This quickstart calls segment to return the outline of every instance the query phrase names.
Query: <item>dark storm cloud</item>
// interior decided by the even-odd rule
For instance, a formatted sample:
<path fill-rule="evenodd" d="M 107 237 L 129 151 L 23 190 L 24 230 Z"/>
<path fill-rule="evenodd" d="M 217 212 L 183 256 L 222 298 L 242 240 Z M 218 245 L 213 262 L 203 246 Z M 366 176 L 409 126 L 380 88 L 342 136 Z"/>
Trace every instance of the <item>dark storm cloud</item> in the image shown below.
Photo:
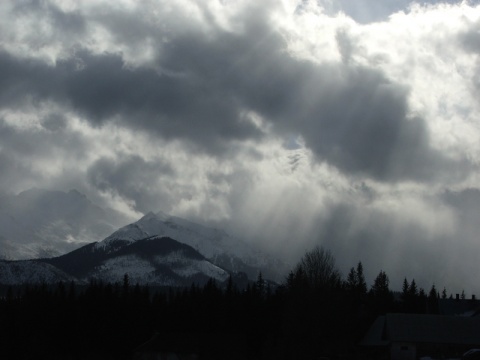
<path fill-rule="evenodd" d="M 34 60 L 21 60 L 3 51 L 0 51 L 0 75 L 1 79 L 0 86 L 0 106 L 4 108 L 19 108 L 25 105 L 28 100 L 43 100 L 58 94 L 58 90 L 57 75 L 54 68 L 48 66 L 42 62 Z"/>
<path fill-rule="evenodd" d="M 61 114 L 56 113 L 52 113 L 44 117 L 41 122 L 42 126 L 46 129 L 50 131 L 55 132 L 65 130 L 65 128 L 67 124 L 67 119 Z"/>
<path fill-rule="evenodd" d="M 119 56 L 109 55 L 96 57 L 85 54 L 82 58 L 86 69 L 72 73 L 66 85 L 69 98 L 75 107 L 86 112 L 89 119 L 98 122 L 105 121 L 116 115 L 120 115 L 127 126 L 147 129 L 167 138 L 180 137 L 200 144 L 207 149 L 224 142 L 255 137 L 260 135 L 253 125 L 242 121 L 238 113 L 239 109 L 234 100 L 218 88 L 210 86 L 208 74 L 202 73 L 187 74 L 186 76 L 171 76 L 157 73 L 147 69 L 129 69 L 124 67 Z"/>
<path fill-rule="evenodd" d="M 259 137 L 260 133 L 253 125 L 242 120 L 238 113 L 239 110 L 231 96 L 222 92 L 220 88 L 209 88 L 208 78 L 180 77 L 159 74 L 151 69 L 134 69 L 126 67 L 119 55 L 105 54 L 95 56 L 85 51 L 76 53 L 77 58 L 66 61 L 59 61 L 56 67 L 51 67 L 42 63 L 30 60 L 20 61 L 4 53 L 0 54 L 1 76 L 5 75 L 4 80 L 0 86 L 0 102 L 6 105 L 19 107 L 25 105 L 25 101 L 54 100 L 70 106 L 82 114 L 94 125 L 100 126 L 116 117 L 118 122 L 129 127 L 153 131 L 164 138 L 182 138 L 201 145 L 204 149 L 212 150 L 219 146 L 223 152 L 222 144 L 231 140 Z M 82 70 L 76 67 L 81 58 Z"/>
<path fill-rule="evenodd" d="M 281 54 L 277 39 L 270 37 L 261 45 L 262 50 L 252 54 L 248 62 L 233 75 L 230 86 L 236 89 L 246 107 L 253 109 L 285 131 L 300 133 L 306 141 L 306 145 L 316 152 L 320 160 L 325 160 L 347 173 L 366 175 L 381 180 L 399 180 L 410 179 L 424 181 L 432 180 L 447 168 L 462 173 L 467 165 L 449 160 L 430 147 L 428 130 L 424 119 L 408 117 L 407 90 L 389 80 L 379 71 L 359 66 L 355 67 L 340 65 L 319 65 L 297 60 L 285 54 Z"/>
<path fill-rule="evenodd" d="M 341 64 L 317 64 L 292 58 L 285 50 L 286 45 L 282 38 L 268 27 L 264 12 L 257 12 L 248 18 L 244 33 L 239 34 L 218 30 L 207 38 L 202 32 L 187 29 L 177 35 L 171 34 L 167 43 L 158 40 L 158 58 L 155 68 L 127 66 L 119 54 L 93 54 L 85 50 L 76 52 L 75 58 L 58 61 L 54 68 L 32 60 L 18 60 L 4 53 L 0 53 L 0 76 L 5 79 L 0 86 L 0 103 L 22 105 L 22 99 L 52 99 L 70 106 L 97 127 L 111 120 L 128 127 L 145 130 L 168 139 L 183 139 L 211 153 L 223 154 L 232 141 L 261 138 L 263 132 L 241 116 L 245 110 L 253 110 L 275 125 L 274 130 L 283 133 L 299 133 L 321 161 L 326 161 L 348 174 L 367 176 L 384 181 L 407 180 L 429 181 L 443 173 L 461 173 L 466 166 L 451 161 L 430 147 L 428 129 L 423 119 L 408 117 L 407 90 L 388 80 L 380 71 L 360 66 L 349 66 Z M 128 24 L 128 18 L 121 18 L 122 28 Z"/>
<path fill-rule="evenodd" d="M 146 161 L 139 156 L 134 155 L 130 156 L 125 156 L 120 160 L 114 160 L 106 158 L 101 158 L 91 165 L 87 172 L 87 177 L 90 184 L 102 192 L 107 192 L 119 196 L 128 202 L 132 202 L 135 210 L 145 213 L 149 211 L 159 210 L 160 205 L 164 209 L 168 210 L 173 201 L 172 196 L 162 182 L 165 177 L 168 179 L 174 174 L 173 170 L 169 165 L 158 161 L 152 162 Z"/>
<path fill-rule="evenodd" d="M 352 67 L 341 65 L 318 65 L 292 58 L 284 51 L 285 45 L 279 35 L 271 32 L 260 18 L 254 17 L 247 28 L 247 32 L 241 36 L 219 32 L 214 41 L 207 41 L 192 34 L 173 41 L 171 48 L 162 49 L 161 65 L 176 72 L 187 74 L 200 82 L 206 91 L 221 99 L 230 106 L 238 106 L 255 111 L 277 125 L 277 129 L 301 134 L 310 148 L 315 151 L 320 160 L 325 160 L 345 172 L 366 175 L 382 180 L 411 179 L 425 181 L 431 180 L 446 168 L 462 173 L 466 166 L 449 160 L 430 147 L 428 131 L 424 119 L 407 117 L 407 90 L 389 81 L 380 71 L 358 66 Z M 232 121 L 225 117 L 223 121 Z"/>

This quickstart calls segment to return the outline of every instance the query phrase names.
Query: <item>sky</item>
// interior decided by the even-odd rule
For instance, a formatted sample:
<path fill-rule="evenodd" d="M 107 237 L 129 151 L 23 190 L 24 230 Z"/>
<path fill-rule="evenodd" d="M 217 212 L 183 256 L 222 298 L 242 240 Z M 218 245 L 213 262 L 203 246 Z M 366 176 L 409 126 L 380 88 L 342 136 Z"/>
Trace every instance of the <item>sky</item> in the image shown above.
<path fill-rule="evenodd" d="M 480 6 L 478 1 L 320 0 L 269 0 L 259 1 L 221 0 L 11 1 L 0 1 L 0 194 L 15 194 L 33 187 L 60 190 L 78 189 L 99 205 L 112 207 L 136 218 L 149 211 L 161 211 L 222 228 L 294 263 L 308 250 L 319 244 L 331 250 L 343 274 L 362 260 L 370 284 L 381 269 L 387 272 L 393 287 L 400 288 L 404 277 L 428 289 L 433 284 L 450 292 L 480 293 L 480 245 L 478 236 L 480 224 Z"/>

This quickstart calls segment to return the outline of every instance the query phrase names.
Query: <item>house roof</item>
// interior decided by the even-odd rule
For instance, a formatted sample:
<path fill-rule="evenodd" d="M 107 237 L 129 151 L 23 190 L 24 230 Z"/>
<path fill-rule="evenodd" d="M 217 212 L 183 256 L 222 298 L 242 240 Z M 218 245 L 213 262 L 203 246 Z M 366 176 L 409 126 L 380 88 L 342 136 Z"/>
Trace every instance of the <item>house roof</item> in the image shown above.
<path fill-rule="evenodd" d="M 453 316 L 432 315 L 420 314 L 388 314 L 378 318 L 367 333 L 361 344 L 367 346 L 379 346 L 386 345 L 392 342 L 403 342 L 443 344 L 480 345 L 480 318 Z"/>
<path fill-rule="evenodd" d="M 383 334 L 385 327 L 385 316 L 379 316 L 372 325 L 359 345 L 366 346 L 385 346 L 389 344 L 389 342 Z"/>
<path fill-rule="evenodd" d="M 445 315 L 451 315 L 474 316 L 479 311 L 480 307 L 480 300 L 474 299 L 438 299 L 438 305 L 440 314 Z"/>

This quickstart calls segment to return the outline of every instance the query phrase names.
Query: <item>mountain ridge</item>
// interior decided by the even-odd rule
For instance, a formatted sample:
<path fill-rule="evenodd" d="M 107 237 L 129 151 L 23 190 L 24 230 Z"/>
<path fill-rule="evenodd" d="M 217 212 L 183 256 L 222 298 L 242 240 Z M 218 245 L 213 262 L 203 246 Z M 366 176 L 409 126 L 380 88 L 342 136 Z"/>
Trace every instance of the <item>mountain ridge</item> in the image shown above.
<path fill-rule="evenodd" d="M 189 286 L 193 283 L 203 285 L 211 278 L 223 283 L 231 276 L 229 272 L 209 262 L 205 257 L 189 246 L 167 237 L 152 236 L 117 248 L 113 251 L 105 251 L 105 249 L 96 249 L 93 242 L 67 254 L 55 258 L 11 261 L 0 260 L 0 284 L 7 285 L 19 285 L 27 283 L 53 283 L 69 281 L 84 283 L 94 280 L 113 283 L 122 281 L 124 275 L 128 274 L 131 282 L 143 285 L 166 286 Z"/>
<path fill-rule="evenodd" d="M 275 280 L 280 280 L 287 266 L 277 259 L 272 258 L 239 239 L 229 235 L 223 230 L 204 226 L 179 217 L 168 215 L 161 211 L 157 213 L 149 212 L 135 222 L 122 227 L 100 242 L 96 243 L 95 247 L 109 249 L 120 241 L 131 243 L 149 236 L 166 236 L 193 247 L 213 263 L 232 272 L 244 272 L 252 279 L 256 278 L 259 272 L 266 276 Z"/>
<path fill-rule="evenodd" d="M 0 226 L 4 222 L 6 226 L 13 224 L 26 231 L 22 234 L 27 237 L 33 228 L 36 232 L 36 237 L 24 239 L 17 244 L 5 239 L 0 231 L 0 243 L 3 249 L 17 245 L 23 249 L 31 247 L 35 255 L 21 266 L 15 262 L 2 261 L 2 266 L 14 282 L 15 274 L 19 274 L 18 281 L 22 282 L 31 279 L 56 279 L 60 281 L 67 279 L 81 282 L 93 278 L 106 281 L 122 281 L 117 278 L 130 271 L 137 282 L 141 283 L 182 284 L 196 279 L 202 281 L 211 276 L 223 282 L 227 275 L 243 273 L 253 281 L 261 271 L 264 277 L 277 281 L 281 280 L 285 266 L 279 261 L 257 250 L 252 246 L 220 229 L 208 227 L 176 216 L 172 216 L 160 211 L 156 213 L 149 212 L 136 221 L 118 228 L 100 241 L 83 243 L 75 242 L 69 245 L 75 248 L 60 254 L 53 254 L 45 249 L 45 245 L 55 246 L 61 239 L 51 242 L 36 239 L 44 228 L 57 229 L 55 221 L 68 221 L 75 222 L 75 216 L 87 213 L 89 217 L 80 219 L 81 224 L 86 225 L 89 219 L 102 220 L 104 210 L 92 203 L 87 197 L 76 190 L 66 192 L 38 189 L 31 189 L 14 196 L 7 197 L 7 201 L 0 203 Z M 40 278 L 27 272 L 30 263 L 32 270 L 44 275 Z M 33 222 L 29 228 L 18 222 L 19 215 L 23 215 L 23 223 Z M 76 224 L 68 226 L 69 231 L 81 226 Z M 42 214 L 38 215 L 39 209 L 46 209 Z M 57 220 L 60 213 L 64 219 Z"/>

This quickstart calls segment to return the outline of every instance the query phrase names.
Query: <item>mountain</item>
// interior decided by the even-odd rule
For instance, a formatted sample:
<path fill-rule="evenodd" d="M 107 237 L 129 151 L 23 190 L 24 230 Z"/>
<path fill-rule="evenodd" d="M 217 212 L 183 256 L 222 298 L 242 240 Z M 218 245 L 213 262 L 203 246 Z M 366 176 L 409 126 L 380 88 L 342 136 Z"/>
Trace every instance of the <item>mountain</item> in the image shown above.
<path fill-rule="evenodd" d="M 61 282 L 59 281 L 68 282 L 77 279 L 52 265 L 38 260 L 30 260 L 10 261 L 0 260 L 0 284 L 5 285 L 33 284 L 44 283 L 51 284 Z"/>
<path fill-rule="evenodd" d="M 150 236 L 160 236 L 169 237 L 192 247 L 214 264 L 220 267 L 235 273 L 242 272 L 246 273 L 250 279 L 255 279 L 260 271 L 269 279 L 280 280 L 285 272 L 286 266 L 281 262 L 266 255 L 239 239 L 229 236 L 225 231 L 200 225 L 178 217 L 168 215 L 161 212 L 156 213 L 150 212 L 136 222 L 121 228 L 100 242 L 95 244 L 95 248 L 102 249 L 106 252 L 115 251 L 120 248 Z"/>
<path fill-rule="evenodd" d="M 55 258 L 15 261 L 0 261 L 0 284 L 8 285 L 30 283 L 56 283 L 60 281 L 74 281 L 78 283 L 86 283 L 93 279 L 109 283 L 122 282 L 124 275 L 128 274 L 130 282 L 134 284 L 161 286 L 189 286 L 193 283 L 203 285 L 211 278 L 223 283 L 228 279 L 229 273 L 208 261 L 199 253 L 191 247 L 166 237 L 154 236 L 133 242 L 114 251 L 108 251 L 95 247 L 96 243 L 89 244 L 67 254 Z"/>
<path fill-rule="evenodd" d="M 97 279 L 106 282 L 117 282 L 122 280 L 124 274 L 128 274 L 131 283 L 167 286 L 178 286 L 183 285 L 188 286 L 193 282 L 203 284 L 211 277 L 219 281 L 224 281 L 228 278 L 229 273 L 208 261 L 202 254 L 189 246 L 167 237 L 157 236 L 151 236 L 122 246 L 115 249 L 102 247 L 97 247 L 98 243 L 93 243 L 59 257 L 42 260 L 81 280 Z"/>
<path fill-rule="evenodd" d="M 128 274 L 131 283 L 165 286 L 189 286 L 192 282 L 203 284 L 211 277 L 222 283 L 232 274 L 245 284 L 247 277 L 254 281 L 261 270 L 264 277 L 274 280 L 281 279 L 283 268 L 282 263 L 254 249 L 244 242 L 228 235 L 225 231 L 203 226 L 184 219 L 159 212 L 147 214 L 137 221 L 119 229 L 100 242 L 92 242 L 60 256 L 24 261 L 0 261 L 0 284 L 19 284 L 27 282 L 43 282 L 74 281 L 82 283 L 94 279 L 106 282 L 122 282 L 124 274 Z M 97 215 L 102 214 L 101 210 L 92 204 L 90 209 Z M 46 219 L 55 218 L 47 214 Z M 68 194 L 77 198 L 78 194 Z"/>
<path fill-rule="evenodd" d="M 43 190 L 34 188 L 23 192 L 17 195 L 3 195 L 0 199 L 0 258 L 7 259 L 30 259 L 57 256 L 68 252 L 90 242 L 103 238 L 125 224 L 132 220 L 122 214 L 111 209 L 104 209 L 93 203 L 77 190 L 72 190 L 68 192 Z"/>

